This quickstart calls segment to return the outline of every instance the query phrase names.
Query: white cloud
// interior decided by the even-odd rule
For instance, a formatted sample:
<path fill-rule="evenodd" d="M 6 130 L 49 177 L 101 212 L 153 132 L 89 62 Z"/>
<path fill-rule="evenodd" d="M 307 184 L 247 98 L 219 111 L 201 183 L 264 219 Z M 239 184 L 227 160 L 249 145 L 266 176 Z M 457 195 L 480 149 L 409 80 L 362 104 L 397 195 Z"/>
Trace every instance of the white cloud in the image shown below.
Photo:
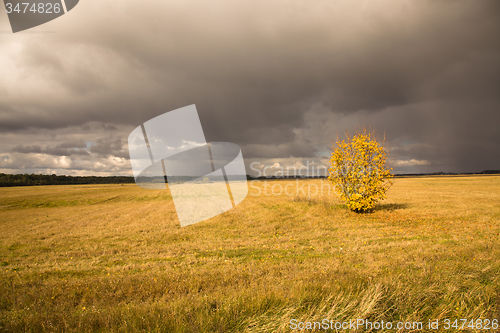
<path fill-rule="evenodd" d="M 417 166 L 430 165 L 430 162 L 426 160 L 420 160 L 413 159 L 409 160 L 398 160 L 394 161 L 394 164 L 397 166 Z"/>

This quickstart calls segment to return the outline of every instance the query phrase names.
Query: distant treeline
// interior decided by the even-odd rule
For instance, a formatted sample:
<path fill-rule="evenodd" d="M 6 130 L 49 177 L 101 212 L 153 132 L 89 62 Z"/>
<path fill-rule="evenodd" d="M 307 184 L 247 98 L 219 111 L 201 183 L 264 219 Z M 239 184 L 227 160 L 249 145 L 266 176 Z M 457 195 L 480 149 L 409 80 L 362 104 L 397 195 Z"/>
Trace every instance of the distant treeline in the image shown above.
<path fill-rule="evenodd" d="M 19 186 L 53 185 L 66 185 L 89 184 L 118 184 L 135 183 L 134 177 L 124 176 L 109 176 L 105 177 L 97 176 L 65 176 L 35 174 L 8 174 L 0 173 L 0 187 Z M 412 174 L 396 174 L 395 177 L 427 176 L 438 175 L 462 175 L 485 174 L 500 174 L 500 170 L 487 170 L 477 173 L 447 173 L 443 172 Z M 247 180 L 272 179 L 285 179 L 306 178 L 299 176 L 271 177 L 257 177 L 247 176 Z M 310 178 L 327 178 L 324 176 L 317 176 L 315 177 L 307 177 Z M 156 182 L 152 177 L 148 182 Z M 164 181 L 163 176 L 160 181 Z"/>
<path fill-rule="evenodd" d="M 6 174 L 0 173 L 0 187 L 17 186 L 53 185 L 64 185 L 87 184 L 111 184 L 134 183 L 134 178 L 125 176 L 112 176 L 108 177 L 92 176 L 58 176 L 54 174 L 52 175 L 30 174 Z"/>
<path fill-rule="evenodd" d="M 442 172 L 429 173 L 401 174 L 395 174 L 396 177 L 421 176 L 425 176 L 442 175 L 448 175 L 452 176 L 463 175 L 468 175 L 489 174 L 500 174 L 500 170 L 485 170 L 481 172 L 471 173 L 462 173 Z"/>
<path fill-rule="evenodd" d="M 458 175 L 467 175 L 490 174 L 500 174 L 500 170 L 484 170 L 486 171 L 471 173 L 459 173 L 443 172 L 425 173 L 403 174 L 395 174 L 394 177 L 403 177 L 424 176 L 447 175 L 453 176 Z M 288 175 L 286 176 L 269 176 L 267 177 L 263 176 L 257 177 L 247 176 L 247 180 L 254 180 L 277 179 L 290 179 L 311 178 L 315 178 L 324 179 L 328 176 L 323 175 L 311 177 L 307 177 L 298 175 Z"/>

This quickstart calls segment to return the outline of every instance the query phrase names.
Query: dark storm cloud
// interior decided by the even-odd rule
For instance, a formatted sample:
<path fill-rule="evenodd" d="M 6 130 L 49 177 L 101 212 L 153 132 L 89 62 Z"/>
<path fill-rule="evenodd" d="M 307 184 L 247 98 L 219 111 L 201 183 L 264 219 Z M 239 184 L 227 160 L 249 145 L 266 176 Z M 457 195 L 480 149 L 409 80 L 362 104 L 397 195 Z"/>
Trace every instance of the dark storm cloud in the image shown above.
<path fill-rule="evenodd" d="M 234 142 L 242 146 L 244 157 L 259 158 L 312 157 L 325 151 L 338 130 L 367 123 L 387 132 L 388 142 L 401 168 L 442 168 L 446 171 L 479 171 L 500 164 L 499 142 L 500 78 L 500 6 L 498 1 L 385 1 L 253 1 L 249 2 L 207 1 L 128 3 L 87 1 L 64 17 L 51 23 L 57 34 L 37 35 L 0 35 L 0 128 L 6 133 L 40 129 L 56 131 L 72 126 L 84 133 L 87 124 L 103 123 L 101 141 L 94 141 L 89 150 L 93 155 L 126 157 L 126 128 L 132 128 L 161 113 L 190 104 L 197 105 L 207 140 Z M 36 148 L 25 142 L 18 152 Z M 79 147 L 60 147 L 74 151 Z"/>

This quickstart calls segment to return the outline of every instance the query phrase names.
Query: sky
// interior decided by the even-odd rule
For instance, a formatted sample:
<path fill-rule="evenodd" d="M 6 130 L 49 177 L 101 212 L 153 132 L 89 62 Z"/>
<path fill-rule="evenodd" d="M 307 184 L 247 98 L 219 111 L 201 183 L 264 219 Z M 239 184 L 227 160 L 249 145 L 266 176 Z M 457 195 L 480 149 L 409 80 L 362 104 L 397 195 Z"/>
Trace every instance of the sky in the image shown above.
<path fill-rule="evenodd" d="M 346 0 L 286 1 L 278 0 L 226 1 L 155 0 L 145 1 L 82 0 L 71 12 L 41 26 L 13 34 L 4 6 L 0 4 L 0 172 L 78 175 L 132 175 L 127 143 L 130 132 L 144 122 L 163 113 L 189 105 L 196 104 L 207 142 L 234 142 L 240 146 L 250 175 L 261 168 L 273 169 L 327 164 L 333 140 L 367 125 L 384 137 L 390 164 L 396 173 L 457 172 L 479 172 L 500 167 L 500 2 L 496 0 L 384 0 L 376 1 Z"/>

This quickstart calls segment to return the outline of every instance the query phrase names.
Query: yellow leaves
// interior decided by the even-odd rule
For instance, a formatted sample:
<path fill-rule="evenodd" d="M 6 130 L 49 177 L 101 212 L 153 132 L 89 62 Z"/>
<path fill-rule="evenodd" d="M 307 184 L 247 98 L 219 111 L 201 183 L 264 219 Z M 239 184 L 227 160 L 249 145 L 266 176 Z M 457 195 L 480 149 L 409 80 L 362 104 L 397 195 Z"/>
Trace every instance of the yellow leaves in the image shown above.
<path fill-rule="evenodd" d="M 352 137 L 347 136 L 347 143 L 345 140 L 339 141 L 334 145 L 331 160 L 331 166 L 328 179 L 334 183 L 341 199 L 346 202 L 349 209 L 356 211 L 366 211 L 374 208 L 376 202 L 385 198 L 385 193 L 391 184 L 388 180 L 391 176 L 391 168 L 386 168 L 387 152 L 365 129 L 362 133 L 357 133 Z"/>

